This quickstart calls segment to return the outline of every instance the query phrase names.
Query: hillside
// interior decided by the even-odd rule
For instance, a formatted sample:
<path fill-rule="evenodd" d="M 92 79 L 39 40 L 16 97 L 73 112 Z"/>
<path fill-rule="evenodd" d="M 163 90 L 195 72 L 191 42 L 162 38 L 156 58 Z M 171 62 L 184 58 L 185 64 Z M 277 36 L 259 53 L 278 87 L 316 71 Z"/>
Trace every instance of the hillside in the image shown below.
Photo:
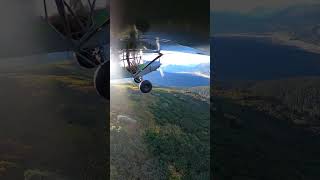
<path fill-rule="evenodd" d="M 307 77 L 305 78 L 296 78 L 277 80 L 242 83 L 232 86 L 226 86 L 217 82 L 215 87 L 212 91 L 212 105 L 211 112 L 213 116 L 215 126 L 211 131 L 214 137 L 213 141 L 215 165 L 213 168 L 215 173 L 215 177 L 219 179 L 225 179 L 231 176 L 243 179 L 286 179 L 290 180 L 299 179 L 319 179 L 320 175 L 318 171 L 319 167 L 318 159 L 320 158 L 319 103 L 319 94 L 320 90 L 318 77 Z"/>
<path fill-rule="evenodd" d="M 194 93 L 176 89 L 155 87 L 150 94 L 141 94 L 135 85 L 128 84 L 112 86 L 111 91 L 112 96 L 110 101 L 111 105 L 111 131 L 110 136 L 111 142 L 110 146 L 111 150 L 111 175 L 112 179 L 179 179 L 193 179 L 197 178 L 204 179 L 209 179 L 209 166 L 210 152 L 209 137 L 210 139 L 209 129 L 210 121 L 208 101 Z M 194 162 L 200 162 L 195 165 Z"/>
<path fill-rule="evenodd" d="M 75 64 L 62 60 L 53 64 L 45 60 L 45 56 L 34 56 L 0 61 L 0 80 L 2 87 L 0 90 L 1 105 L 0 114 L 0 180 L 25 179 L 25 180 L 38 179 L 42 179 L 73 180 L 86 178 L 101 179 L 105 179 L 107 175 L 107 150 L 105 138 L 105 131 L 108 105 L 97 96 L 92 86 L 92 82 L 91 78 L 92 72 L 81 69 Z"/>

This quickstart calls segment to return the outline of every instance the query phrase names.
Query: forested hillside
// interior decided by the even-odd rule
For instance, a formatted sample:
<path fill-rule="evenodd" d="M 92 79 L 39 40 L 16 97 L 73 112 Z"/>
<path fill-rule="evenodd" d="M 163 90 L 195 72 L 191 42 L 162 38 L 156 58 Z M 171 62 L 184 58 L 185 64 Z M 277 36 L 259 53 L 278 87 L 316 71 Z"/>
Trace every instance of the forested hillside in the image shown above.
<path fill-rule="evenodd" d="M 242 82 L 228 86 L 217 82 L 211 92 L 212 98 L 211 107 L 212 117 L 214 125 L 210 132 L 214 138 L 213 141 L 214 177 L 218 179 L 225 179 L 232 178 L 248 180 L 251 179 L 280 179 L 284 180 L 307 179 L 318 179 L 320 175 L 318 170 L 320 166 L 318 160 L 320 156 L 319 95 L 320 90 L 319 83 L 319 78 L 310 78 L 298 78 L 278 80 L 253 82 Z"/>

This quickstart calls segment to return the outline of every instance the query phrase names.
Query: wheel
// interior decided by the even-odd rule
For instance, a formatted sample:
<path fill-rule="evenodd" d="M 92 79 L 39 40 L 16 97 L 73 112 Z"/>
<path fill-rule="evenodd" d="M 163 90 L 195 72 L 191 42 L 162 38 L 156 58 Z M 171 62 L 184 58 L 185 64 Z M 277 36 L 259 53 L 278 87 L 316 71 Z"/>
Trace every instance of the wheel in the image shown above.
<path fill-rule="evenodd" d="M 96 90 L 99 95 L 108 100 L 110 99 L 110 61 L 106 61 L 108 62 L 103 63 L 96 69 L 94 77 L 94 85 Z"/>
<path fill-rule="evenodd" d="M 150 81 L 146 80 L 142 81 L 139 85 L 139 89 L 140 89 L 142 93 L 149 93 L 152 89 L 152 85 Z"/>
<path fill-rule="evenodd" d="M 138 78 L 134 78 L 134 82 L 139 83 L 137 84 L 141 83 L 142 79 L 141 77 L 136 77 Z"/>

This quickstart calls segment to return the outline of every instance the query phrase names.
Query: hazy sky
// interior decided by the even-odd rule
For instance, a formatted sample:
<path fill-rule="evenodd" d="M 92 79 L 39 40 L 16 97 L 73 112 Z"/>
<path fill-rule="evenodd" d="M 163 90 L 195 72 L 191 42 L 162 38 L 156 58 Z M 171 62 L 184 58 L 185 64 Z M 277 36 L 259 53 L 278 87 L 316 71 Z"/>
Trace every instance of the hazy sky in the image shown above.
<path fill-rule="evenodd" d="M 278 8 L 285 7 L 296 4 L 318 3 L 320 3 L 319 0 L 211 0 L 211 10 L 220 11 L 243 11 L 241 12 L 249 11 L 258 7 L 271 8 Z"/>

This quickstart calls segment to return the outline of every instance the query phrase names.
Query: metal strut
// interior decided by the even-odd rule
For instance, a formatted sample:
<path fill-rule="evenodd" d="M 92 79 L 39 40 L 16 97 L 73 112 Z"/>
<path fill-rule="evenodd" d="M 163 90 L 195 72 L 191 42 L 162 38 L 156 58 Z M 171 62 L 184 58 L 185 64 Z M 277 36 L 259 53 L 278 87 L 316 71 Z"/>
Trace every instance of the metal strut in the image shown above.
<path fill-rule="evenodd" d="M 142 67 L 142 71 L 152 64 L 154 62 L 160 58 L 162 55 L 163 57 L 163 54 L 159 52 L 158 54 L 160 54 L 158 56 L 151 61 L 143 68 Z"/>
<path fill-rule="evenodd" d="M 81 38 L 77 48 L 81 48 L 87 41 L 88 43 L 88 39 L 89 41 L 91 37 L 92 37 L 97 33 L 102 30 L 102 28 L 109 24 L 110 23 L 110 19 L 107 19 L 104 23 L 100 25 L 91 31 L 88 32 Z"/>
<path fill-rule="evenodd" d="M 57 8 L 59 14 L 63 19 L 64 28 L 67 35 L 70 40 L 72 39 L 71 34 L 71 29 L 70 24 L 66 15 L 64 5 L 64 0 L 55 0 Z"/>

